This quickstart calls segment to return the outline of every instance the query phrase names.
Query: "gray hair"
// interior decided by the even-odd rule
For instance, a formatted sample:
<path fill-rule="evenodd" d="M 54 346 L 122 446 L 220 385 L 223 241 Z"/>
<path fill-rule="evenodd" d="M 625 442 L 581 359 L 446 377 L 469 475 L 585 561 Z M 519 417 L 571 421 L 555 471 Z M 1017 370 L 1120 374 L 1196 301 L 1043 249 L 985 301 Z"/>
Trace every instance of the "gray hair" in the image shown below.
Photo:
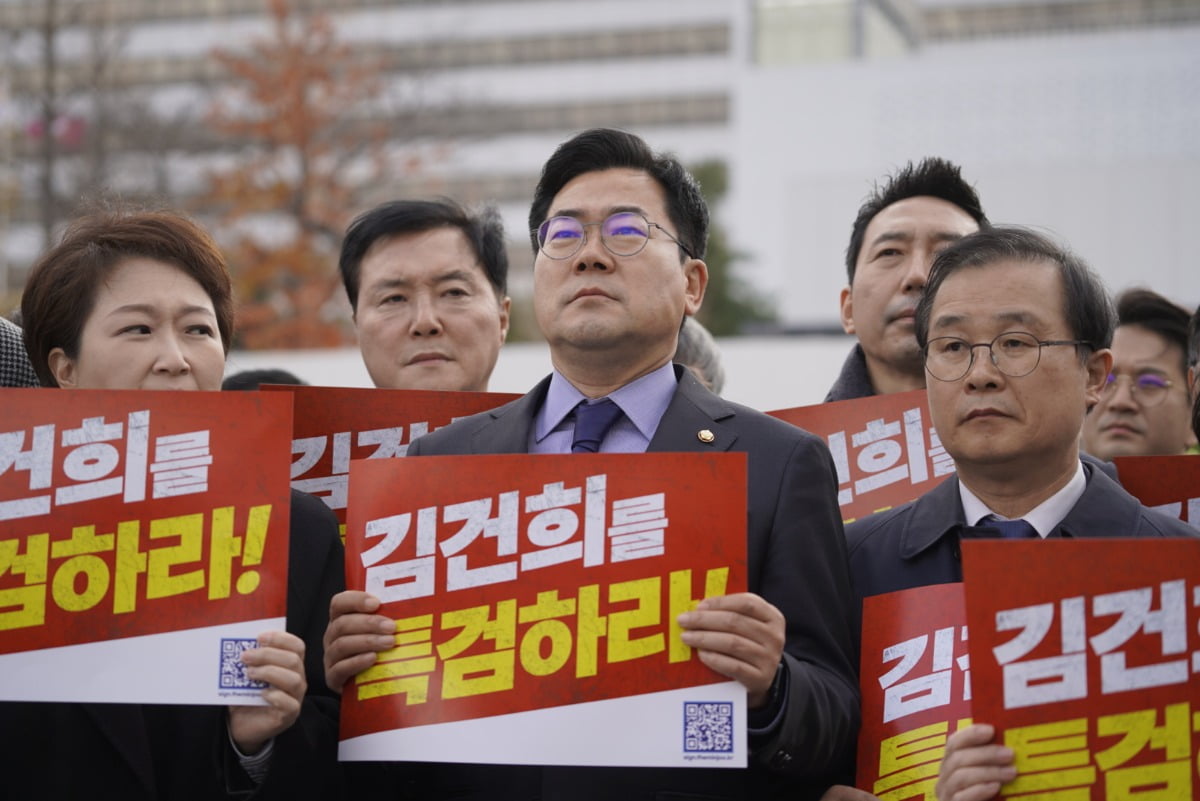
<path fill-rule="evenodd" d="M 714 339 L 708 330 L 692 316 L 685 316 L 679 334 L 677 349 L 673 357 L 673 361 L 691 369 L 697 376 L 714 394 L 720 394 L 723 388 L 725 377 L 720 351 Z"/>

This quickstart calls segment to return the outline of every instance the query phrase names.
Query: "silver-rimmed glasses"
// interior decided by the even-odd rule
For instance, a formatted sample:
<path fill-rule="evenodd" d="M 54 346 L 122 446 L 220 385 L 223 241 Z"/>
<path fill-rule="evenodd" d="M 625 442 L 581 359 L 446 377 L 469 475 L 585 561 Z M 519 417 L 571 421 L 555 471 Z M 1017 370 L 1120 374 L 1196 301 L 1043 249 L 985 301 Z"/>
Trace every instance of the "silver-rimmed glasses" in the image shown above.
<path fill-rule="evenodd" d="M 987 348 L 991 362 L 1002 373 L 1010 377 L 1021 377 L 1031 373 L 1038 367 L 1042 348 L 1049 346 L 1091 346 L 1089 342 L 1078 340 L 1039 340 L 1028 332 L 1012 331 L 999 334 L 989 343 L 972 343 L 957 337 L 944 336 L 929 340 L 925 349 L 925 368 L 930 375 L 939 380 L 949 382 L 957 381 L 967 375 L 973 365 L 977 348 Z"/>
<path fill-rule="evenodd" d="M 649 241 L 651 228 L 657 228 L 690 257 L 694 258 L 693 254 L 673 235 L 659 224 L 648 221 L 644 216 L 635 212 L 617 212 L 600 222 L 584 223 L 573 217 L 561 216 L 549 218 L 535 231 L 539 248 L 548 258 L 559 260 L 570 258 L 578 252 L 586 241 L 586 228 L 598 225 L 602 243 L 612 254 L 620 256 L 632 256 L 641 252 Z"/>

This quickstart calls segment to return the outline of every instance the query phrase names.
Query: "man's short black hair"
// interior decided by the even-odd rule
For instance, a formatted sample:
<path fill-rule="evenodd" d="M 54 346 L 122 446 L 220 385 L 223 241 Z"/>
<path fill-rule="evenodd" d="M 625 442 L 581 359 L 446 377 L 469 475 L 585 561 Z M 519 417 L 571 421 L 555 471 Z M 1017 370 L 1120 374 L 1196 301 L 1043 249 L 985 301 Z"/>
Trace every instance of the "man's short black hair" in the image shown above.
<path fill-rule="evenodd" d="M 915 331 L 918 343 L 923 350 L 927 345 L 931 308 L 942 283 L 949 277 L 962 269 L 983 267 L 1005 261 L 1054 264 L 1058 269 L 1064 290 L 1064 313 L 1072 338 L 1086 342 L 1093 351 L 1111 346 L 1116 314 L 1112 302 L 1101 280 L 1080 257 L 1034 231 L 1019 227 L 999 226 L 983 229 L 956 241 L 936 256 L 915 314 Z"/>
<path fill-rule="evenodd" d="M 418 233 L 443 227 L 455 227 L 461 230 L 471 246 L 499 300 L 507 294 L 508 259 L 502 222 L 495 208 L 488 206 L 473 214 L 450 199 L 436 200 L 397 200 L 382 204 L 362 214 L 351 223 L 344 238 L 339 259 L 339 268 L 352 308 L 356 309 L 360 284 L 361 264 L 367 253 L 378 241 L 399 235 Z"/>
<path fill-rule="evenodd" d="M 1181 367 L 1183 376 L 1187 375 L 1189 346 L 1188 332 L 1189 316 L 1186 310 L 1157 293 L 1145 288 L 1133 288 L 1122 292 L 1116 299 L 1118 326 L 1135 325 L 1154 333 L 1167 342 L 1178 346 L 1181 351 Z"/>
<path fill-rule="evenodd" d="M 975 189 L 962 178 L 960 167 L 940 157 L 926 157 L 915 165 L 911 162 L 889 177 L 881 188 L 878 184 L 860 207 L 852 228 L 851 238 L 846 253 L 846 265 L 849 283 L 853 284 L 857 260 L 863 244 L 866 230 L 873 218 L 890 205 L 911 197 L 926 196 L 938 198 L 957 206 L 974 219 L 981 229 L 990 225 Z"/>
<path fill-rule="evenodd" d="M 585 173 L 616 168 L 627 168 L 644 171 L 656 180 L 664 190 L 668 214 L 682 246 L 697 258 L 703 258 L 707 243 L 709 212 L 698 183 L 673 155 L 653 152 L 644 140 L 634 134 L 613 129 L 599 128 L 585 131 L 560 145 L 544 166 L 534 196 L 529 217 L 530 237 L 535 256 L 538 251 L 536 230 L 546 219 L 552 200 L 566 184 Z M 681 261 L 687 256 L 681 250 Z"/>

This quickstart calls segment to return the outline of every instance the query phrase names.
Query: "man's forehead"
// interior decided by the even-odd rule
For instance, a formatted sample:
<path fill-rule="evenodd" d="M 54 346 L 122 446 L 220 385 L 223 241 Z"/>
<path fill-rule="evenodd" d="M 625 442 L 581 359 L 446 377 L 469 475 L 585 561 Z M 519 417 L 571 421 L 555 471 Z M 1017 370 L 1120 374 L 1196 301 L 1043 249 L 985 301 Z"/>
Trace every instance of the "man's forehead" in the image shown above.
<path fill-rule="evenodd" d="M 922 232 L 929 228 L 937 232 L 952 233 L 960 236 L 978 230 L 978 224 L 965 210 L 951 202 L 937 197 L 921 195 L 904 198 L 888 205 L 873 217 L 867 227 L 866 237 L 868 241 L 881 234 L 889 231 Z"/>
<path fill-rule="evenodd" d="M 1184 358 L 1184 350 L 1179 344 L 1144 326 L 1136 324 L 1126 324 L 1117 326 L 1114 332 L 1112 347 L 1114 358 L 1114 367 L 1118 366 L 1128 369 L 1140 369 L 1144 367 L 1165 367 L 1176 373 L 1181 371 Z"/>
<path fill-rule="evenodd" d="M 978 266 L 962 266 L 942 281 L 930 302 L 930 329 L 974 322 L 998 322 L 1052 325 L 1065 322 L 1062 279 L 1055 265 L 1040 261 L 1005 260 Z"/>
<path fill-rule="evenodd" d="M 410 271 L 421 273 L 432 270 L 441 272 L 451 268 L 472 268 L 482 271 L 482 267 L 474 250 L 464 232 L 457 227 L 444 226 L 415 232 L 405 232 L 380 236 L 367 249 L 362 259 L 363 268 L 369 267 Z"/>
<path fill-rule="evenodd" d="M 378 240 L 363 258 L 360 270 L 360 292 L 383 287 L 403 287 L 424 284 L 431 285 L 449 281 L 489 282 L 483 266 L 462 236 L 462 247 L 448 245 L 417 249 L 408 247 L 401 237 L 390 237 L 395 247 L 382 246 Z"/>
<path fill-rule="evenodd" d="M 635 211 L 653 217 L 665 211 L 665 191 L 656 179 L 644 170 L 628 168 L 611 168 L 586 172 L 576 176 L 566 183 L 552 199 L 547 216 L 604 217 L 619 211 Z"/>

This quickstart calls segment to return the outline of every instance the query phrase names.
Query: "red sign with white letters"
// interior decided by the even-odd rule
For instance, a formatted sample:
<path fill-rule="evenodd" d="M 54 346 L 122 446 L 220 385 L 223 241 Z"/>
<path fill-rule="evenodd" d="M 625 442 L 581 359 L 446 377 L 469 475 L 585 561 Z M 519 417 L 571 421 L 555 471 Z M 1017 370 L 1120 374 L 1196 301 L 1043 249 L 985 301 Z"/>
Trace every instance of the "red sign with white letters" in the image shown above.
<path fill-rule="evenodd" d="M 971 710 L 966 620 L 962 583 L 928 586 L 864 598 L 861 649 L 862 725 L 858 739 L 857 786 L 883 799 L 934 798 L 934 789 L 947 738 L 970 718 Z"/>
<path fill-rule="evenodd" d="M 414 440 L 457 419 L 495 408 L 521 397 L 517 394 L 497 393 L 321 387 L 288 385 L 266 385 L 265 391 L 287 391 L 294 399 L 291 477 L 293 488 L 322 499 L 334 512 L 341 524 L 345 525 L 349 472 L 351 460 L 403 457 Z"/>
<path fill-rule="evenodd" d="M 943 448 L 929 420 L 926 391 L 913 391 L 773 411 L 769 414 L 824 438 L 834 459 L 839 483 L 838 499 L 844 521 L 848 522 L 907 503 L 926 493 L 954 471 L 953 461 Z"/>
<path fill-rule="evenodd" d="M 968 541 L 963 544 L 964 585 L 968 620 L 975 719 L 997 726 L 997 739 L 1016 751 L 1018 778 L 1004 788 L 1005 795 L 1072 790 L 1082 798 L 1195 798 L 1200 718 L 1200 540 L 1141 538 L 1027 541 Z"/>
<path fill-rule="evenodd" d="M 248 621 L 284 621 L 290 508 L 286 458 L 291 426 L 291 399 L 279 394 L 23 389 L 0 391 L 6 419 L 0 426 L 0 660 L 9 676 L 25 675 L 22 654 L 208 628 L 215 635 L 221 627 Z M 136 676 L 118 696 L 105 695 L 102 664 L 125 645 L 71 652 L 88 664 L 94 700 L 136 700 Z M 219 665 L 217 648 L 247 648 L 244 637 L 221 644 L 219 636 L 202 650 L 213 674 Z M 31 661 L 32 682 L 54 673 L 48 666 L 68 658 L 64 653 L 45 655 L 42 671 Z M 37 700 L 77 700 L 77 678 L 63 697 L 53 688 Z M 38 690 L 10 685 L 0 697 L 23 697 Z M 153 664 L 153 645 L 145 648 L 147 664 Z M 193 703 L 218 702 L 182 696 Z"/>
<path fill-rule="evenodd" d="M 351 466 L 346 565 L 347 587 L 367 590 L 384 601 L 380 613 L 396 619 L 396 647 L 345 687 L 342 710 L 342 738 L 404 727 L 493 716 L 725 681 L 682 643 L 676 617 L 704 598 L 746 590 L 746 457 L 739 453 L 714 454 L 632 454 L 437 456 L 398 460 L 355 460 Z"/>
<path fill-rule="evenodd" d="M 1200 530 L 1200 459 L 1195 455 L 1175 455 L 1171 456 L 1151 456 L 1119 457 L 1114 460 L 1122 487 L 1145 505 L 1179 518 Z"/>

